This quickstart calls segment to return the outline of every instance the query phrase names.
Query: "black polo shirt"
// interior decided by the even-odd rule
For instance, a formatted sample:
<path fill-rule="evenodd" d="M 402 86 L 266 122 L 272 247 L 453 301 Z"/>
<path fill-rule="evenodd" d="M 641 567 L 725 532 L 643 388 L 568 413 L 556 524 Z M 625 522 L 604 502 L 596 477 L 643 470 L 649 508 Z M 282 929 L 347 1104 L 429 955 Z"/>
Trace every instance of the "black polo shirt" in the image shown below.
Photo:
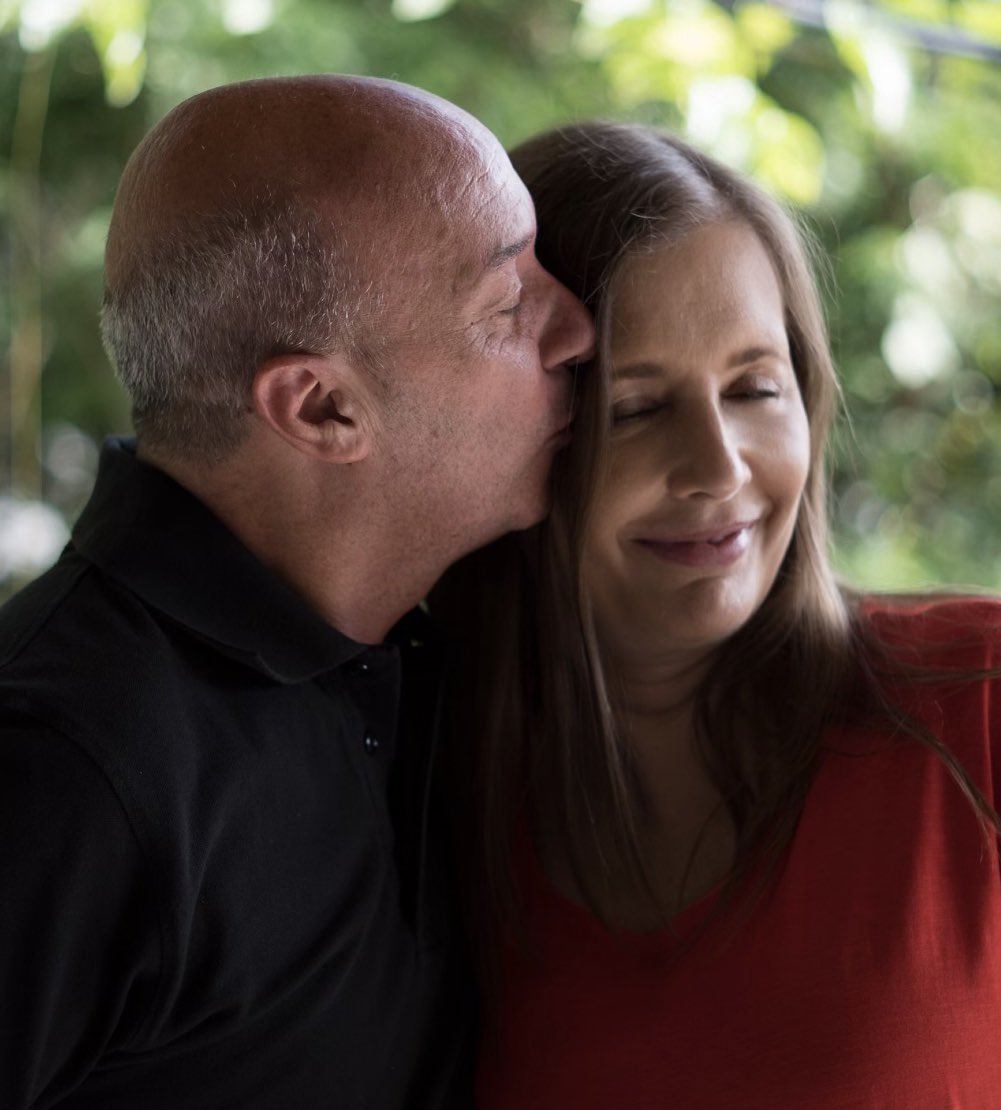
<path fill-rule="evenodd" d="M 0 613 L 0 1106 L 159 1110 L 297 1110 L 468 1106 L 468 1044 L 472 1021 L 467 968 L 461 958 L 430 771 L 439 653 L 421 613 L 411 614 L 385 645 L 361 646 L 335 631 L 252 556 L 202 504 L 161 472 L 137 461 L 132 444 L 114 441 L 105 448 L 95 490 L 59 563 Z"/>

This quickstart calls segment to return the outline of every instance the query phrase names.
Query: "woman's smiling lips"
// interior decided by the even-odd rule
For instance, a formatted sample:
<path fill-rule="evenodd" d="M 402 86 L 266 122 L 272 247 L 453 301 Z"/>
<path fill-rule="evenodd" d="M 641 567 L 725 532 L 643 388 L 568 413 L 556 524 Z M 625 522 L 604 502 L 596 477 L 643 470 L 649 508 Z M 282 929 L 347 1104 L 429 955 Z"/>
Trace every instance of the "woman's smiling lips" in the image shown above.
<path fill-rule="evenodd" d="M 724 524 L 713 528 L 680 535 L 639 537 L 636 542 L 666 561 L 693 567 L 724 567 L 736 562 L 749 548 L 752 531 L 757 522 L 753 520 Z"/>

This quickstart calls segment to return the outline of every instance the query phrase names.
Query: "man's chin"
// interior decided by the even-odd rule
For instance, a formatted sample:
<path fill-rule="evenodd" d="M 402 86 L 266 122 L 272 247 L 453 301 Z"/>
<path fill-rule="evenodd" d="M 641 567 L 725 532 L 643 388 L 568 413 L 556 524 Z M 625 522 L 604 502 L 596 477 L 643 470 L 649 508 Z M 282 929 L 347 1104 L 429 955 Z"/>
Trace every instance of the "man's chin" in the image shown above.
<path fill-rule="evenodd" d="M 552 495 L 547 483 L 545 489 L 541 490 L 534 502 L 527 502 L 513 509 L 485 535 L 475 546 L 480 548 L 508 534 L 525 531 L 541 523 L 548 517 L 552 507 Z"/>
<path fill-rule="evenodd" d="M 553 499 L 551 484 L 548 480 L 533 501 L 527 502 L 516 516 L 514 521 L 509 527 L 508 531 L 522 531 L 538 525 L 548 517 L 552 509 Z"/>

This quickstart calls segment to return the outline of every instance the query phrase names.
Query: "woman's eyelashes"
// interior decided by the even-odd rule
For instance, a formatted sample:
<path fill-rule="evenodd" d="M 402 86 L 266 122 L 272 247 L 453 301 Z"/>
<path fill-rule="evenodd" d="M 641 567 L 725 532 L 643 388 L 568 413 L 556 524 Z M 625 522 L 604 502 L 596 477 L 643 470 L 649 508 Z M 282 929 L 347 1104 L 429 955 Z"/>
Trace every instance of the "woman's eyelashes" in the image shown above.
<path fill-rule="evenodd" d="M 728 392 L 727 396 L 737 399 L 758 400 L 764 399 L 777 398 L 782 395 L 782 389 L 779 383 L 771 381 L 762 381 L 758 380 L 750 383 L 744 383 Z"/>
<path fill-rule="evenodd" d="M 620 425 L 631 421 L 635 421 L 658 412 L 664 408 L 667 402 L 636 398 L 614 403 L 611 408 L 611 420 L 613 425 Z"/>
<path fill-rule="evenodd" d="M 611 421 L 614 426 L 642 420 L 675 407 L 675 403 L 670 396 L 641 395 L 613 401 L 611 408 Z M 743 379 L 729 386 L 721 395 L 722 401 L 764 401 L 781 398 L 784 391 L 782 383 L 770 378 L 755 377 L 751 379 Z"/>

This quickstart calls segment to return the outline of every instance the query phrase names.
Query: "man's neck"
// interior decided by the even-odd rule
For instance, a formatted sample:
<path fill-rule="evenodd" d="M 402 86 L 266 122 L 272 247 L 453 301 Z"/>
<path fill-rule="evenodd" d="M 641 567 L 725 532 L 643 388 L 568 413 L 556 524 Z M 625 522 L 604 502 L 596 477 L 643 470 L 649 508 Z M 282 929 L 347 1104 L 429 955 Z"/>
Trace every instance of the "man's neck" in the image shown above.
<path fill-rule="evenodd" d="M 206 505 L 258 560 L 282 580 L 328 623 L 358 643 L 380 643 L 402 616 L 420 602 L 445 568 L 430 555 L 412 546 L 403 551 L 401 539 L 384 522 L 364 490 L 338 489 L 335 483 L 318 480 L 319 466 L 297 464 L 284 471 L 240 453 L 212 467 L 140 450 L 141 460 L 162 470 Z"/>

